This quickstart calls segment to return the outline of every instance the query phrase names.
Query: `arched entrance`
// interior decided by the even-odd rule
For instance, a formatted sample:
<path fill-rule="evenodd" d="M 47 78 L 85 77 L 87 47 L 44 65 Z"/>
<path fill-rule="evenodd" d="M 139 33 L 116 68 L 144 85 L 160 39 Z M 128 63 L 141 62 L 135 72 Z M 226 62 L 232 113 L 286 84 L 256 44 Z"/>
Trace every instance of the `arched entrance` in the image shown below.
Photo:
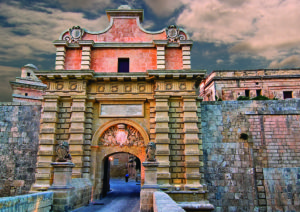
<path fill-rule="evenodd" d="M 125 119 L 117 119 L 119 120 L 114 120 L 107 123 L 98 128 L 93 137 L 92 143 L 91 160 L 91 180 L 93 184 L 93 198 L 98 198 L 107 192 L 108 188 L 104 186 L 104 180 L 107 180 L 107 176 L 104 175 L 108 173 L 104 170 L 108 170 L 108 157 L 113 154 L 122 152 L 131 154 L 136 156 L 139 160 L 141 162 L 145 161 L 146 155 L 145 150 L 146 146 L 149 142 L 149 137 L 147 132 L 140 125 L 135 122 L 131 120 Z M 143 184 L 144 176 L 144 170 L 141 166 L 141 181 Z"/>
<path fill-rule="evenodd" d="M 140 176 L 141 164 L 139 159 L 135 156 L 128 153 L 123 152 L 121 153 L 114 153 L 104 158 L 104 171 L 103 184 L 101 196 L 104 197 L 106 196 L 107 192 L 109 192 L 111 187 L 111 181 L 112 179 L 115 184 L 121 180 L 123 184 L 123 182 L 127 180 L 125 180 L 125 176 L 127 173 L 129 181 L 135 181 L 137 185 L 140 183 Z"/>

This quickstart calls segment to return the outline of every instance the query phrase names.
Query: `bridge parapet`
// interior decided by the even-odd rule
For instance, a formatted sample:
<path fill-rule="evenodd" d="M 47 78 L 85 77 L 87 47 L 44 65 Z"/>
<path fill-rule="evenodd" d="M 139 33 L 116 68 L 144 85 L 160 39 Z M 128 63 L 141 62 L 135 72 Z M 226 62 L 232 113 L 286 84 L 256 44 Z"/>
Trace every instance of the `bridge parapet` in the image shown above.
<path fill-rule="evenodd" d="M 1 211 L 40 211 L 47 212 L 52 210 L 53 200 L 53 192 L 37 192 L 39 193 L 34 193 L 30 194 L 11 197 L 8 197 L 0 198 L 0 207 Z"/>
<path fill-rule="evenodd" d="M 158 191 L 153 193 L 153 211 L 156 212 L 168 211 L 177 212 L 185 212 L 185 210 L 183 209 L 167 194 L 164 192 Z"/>

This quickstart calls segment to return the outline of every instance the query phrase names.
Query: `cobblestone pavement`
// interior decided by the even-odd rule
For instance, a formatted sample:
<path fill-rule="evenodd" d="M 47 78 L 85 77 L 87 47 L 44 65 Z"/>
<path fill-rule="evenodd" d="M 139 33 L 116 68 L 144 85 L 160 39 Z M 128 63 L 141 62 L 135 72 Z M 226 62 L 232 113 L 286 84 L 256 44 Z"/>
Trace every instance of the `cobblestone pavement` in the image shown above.
<path fill-rule="evenodd" d="M 75 210 L 72 212 L 138 212 L 140 205 L 139 200 L 140 202 L 140 186 L 134 180 L 130 180 L 127 184 L 124 179 L 111 179 L 110 186 L 111 184 L 111 190 L 106 197 L 100 200 L 95 200 L 87 206 L 82 207 Z M 104 205 L 99 205 L 102 204 Z"/>

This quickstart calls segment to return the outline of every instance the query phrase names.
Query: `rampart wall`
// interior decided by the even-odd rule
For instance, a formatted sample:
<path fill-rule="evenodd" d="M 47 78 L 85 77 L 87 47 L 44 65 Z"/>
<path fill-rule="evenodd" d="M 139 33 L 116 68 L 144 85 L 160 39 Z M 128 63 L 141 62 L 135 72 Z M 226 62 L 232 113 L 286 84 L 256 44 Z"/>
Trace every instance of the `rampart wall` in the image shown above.
<path fill-rule="evenodd" d="M 24 194 L 28 193 L 32 184 L 34 183 L 39 137 L 40 116 L 41 106 L 39 103 L 22 103 L 15 102 L 11 103 L 0 103 L 0 197 Z"/>
<path fill-rule="evenodd" d="M 300 211 L 300 186 L 300 99 L 292 99 L 291 100 L 273 101 L 239 101 L 205 102 L 201 102 L 202 133 L 204 157 L 204 180 L 208 187 L 209 193 L 209 200 L 215 207 L 215 211 Z"/>

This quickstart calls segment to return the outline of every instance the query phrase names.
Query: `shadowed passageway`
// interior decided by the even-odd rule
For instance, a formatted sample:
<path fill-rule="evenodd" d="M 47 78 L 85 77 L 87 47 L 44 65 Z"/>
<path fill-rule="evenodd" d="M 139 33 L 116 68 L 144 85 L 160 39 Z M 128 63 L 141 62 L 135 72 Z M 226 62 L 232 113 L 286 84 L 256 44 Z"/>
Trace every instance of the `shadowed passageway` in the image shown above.
<path fill-rule="evenodd" d="M 106 197 L 100 200 L 94 200 L 94 202 L 89 204 L 89 206 L 82 207 L 78 209 L 74 210 L 74 212 L 89 212 L 93 211 L 110 212 L 138 212 L 139 210 L 140 202 L 139 204 L 140 198 L 140 185 L 135 185 L 137 184 L 134 180 L 130 180 L 127 184 L 124 179 L 110 179 L 110 183 L 111 191 L 107 193 Z"/>

